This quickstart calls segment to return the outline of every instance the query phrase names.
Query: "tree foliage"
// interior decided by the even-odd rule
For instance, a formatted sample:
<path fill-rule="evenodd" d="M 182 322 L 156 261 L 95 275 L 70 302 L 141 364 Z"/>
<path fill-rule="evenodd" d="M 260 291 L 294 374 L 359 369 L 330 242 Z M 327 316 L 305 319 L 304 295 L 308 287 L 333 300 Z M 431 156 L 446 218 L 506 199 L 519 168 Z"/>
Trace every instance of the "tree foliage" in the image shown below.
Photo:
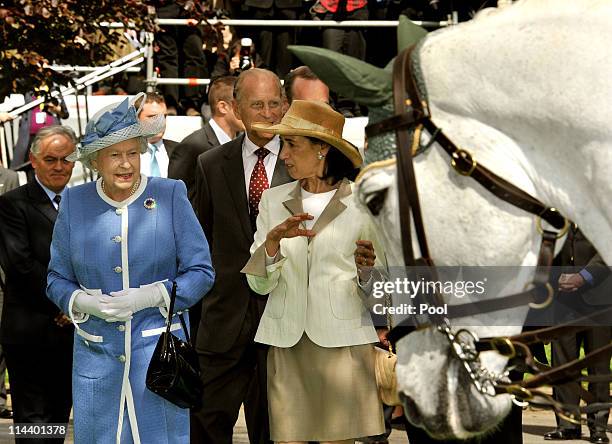
<path fill-rule="evenodd" d="M 156 2 L 148 2 L 136 0 L 0 0 L 0 99 L 8 93 L 24 93 L 46 82 L 64 85 L 68 83 L 68 77 L 49 68 L 50 64 L 88 65 L 92 66 L 116 58 L 115 53 L 122 40 L 124 29 L 100 28 L 100 22 L 119 22 L 149 31 L 155 31 L 154 15 Z M 199 1 L 180 2 L 192 11 L 191 16 L 196 19 L 201 19 L 203 8 Z"/>

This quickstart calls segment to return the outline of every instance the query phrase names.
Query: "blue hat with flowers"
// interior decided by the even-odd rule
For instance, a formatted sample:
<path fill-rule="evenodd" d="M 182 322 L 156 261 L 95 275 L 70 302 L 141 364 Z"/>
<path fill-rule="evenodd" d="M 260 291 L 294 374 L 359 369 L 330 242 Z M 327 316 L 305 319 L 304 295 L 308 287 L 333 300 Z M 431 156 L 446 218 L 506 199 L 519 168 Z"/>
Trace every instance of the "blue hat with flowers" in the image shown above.
<path fill-rule="evenodd" d="M 109 105 L 96 113 L 86 126 L 86 132 L 76 151 L 66 158 L 71 161 L 81 160 L 95 152 L 126 140 L 139 137 L 149 138 L 163 131 L 165 120 L 164 115 L 159 115 L 140 122 L 137 117 L 144 104 L 144 93 L 139 93 L 131 103 L 129 97 L 118 104 Z M 142 97 L 141 107 L 136 111 L 134 103 Z"/>

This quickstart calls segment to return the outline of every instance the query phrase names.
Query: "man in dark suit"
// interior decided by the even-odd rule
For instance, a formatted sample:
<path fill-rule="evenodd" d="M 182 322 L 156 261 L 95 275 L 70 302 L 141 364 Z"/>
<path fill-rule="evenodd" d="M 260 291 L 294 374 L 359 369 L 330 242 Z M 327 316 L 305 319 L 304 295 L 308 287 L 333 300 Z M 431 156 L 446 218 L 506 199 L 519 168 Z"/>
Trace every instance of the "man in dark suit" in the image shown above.
<path fill-rule="evenodd" d="M 6 291 L 0 330 L 0 342 L 4 350 L 10 377 L 12 402 L 15 423 L 67 423 L 72 403 L 71 391 L 72 351 L 73 329 L 70 321 L 46 296 L 47 269 L 50 258 L 50 247 L 53 229 L 61 199 L 61 194 L 70 178 L 74 164 L 65 158 L 74 151 L 76 140 L 74 133 L 68 127 L 52 126 L 40 130 L 33 142 L 29 157 L 35 171 L 35 180 L 0 196 L 0 260 L 6 275 Z M 64 442 L 62 437 L 54 442 Z"/>
<path fill-rule="evenodd" d="M 208 102 L 211 108 L 212 117 L 206 125 L 185 138 L 172 152 L 168 169 L 168 177 L 183 180 L 187 187 L 189 200 L 193 201 L 195 192 L 195 172 L 197 159 L 200 154 L 213 148 L 228 142 L 236 137 L 237 133 L 244 130 L 242 122 L 236 118 L 232 107 L 233 89 L 237 77 L 229 76 L 217 78 L 211 85 L 208 94 Z"/>
<path fill-rule="evenodd" d="M 552 282 L 558 282 L 558 291 L 555 296 L 557 317 L 554 321 L 561 323 L 575 318 L 594 314 L 600 307 L 590 305 L 589 296 L 598 287 L 597 293 L 610 287 L 601 285 L 611 273 L 593 246 L 576 226 L 572 225 L 565 243 L 554 263 L 562 273 L 557 273 L 552 276 Z M 552 365 L 559 366 L 579 357 L 581 343 L 586 354 L 609 343 L 612 339 L 612 327 L 597 325 L 577 334 L 562 337 L 552 342 Z M 606 431 L 609 414 L 609 409 L 604 409 L 588 414 L 591 443 L 608 443 L 609 439 L 606 435 Z M 556 400 L 571 408 L 579 409 L 580 395 L 578 384 L 569 383 L 553 386 L 553 393 Z M 557 440 L 580 439 L 581 427 L 557 416 L 558 427 L 544 435 L 545 440 Z M 591 382 L 588 389 L 597 403 L 610 403 L 609 382 Z M 589 365 L 588 375 L 610 375 L 610 354 Z M 577 371 L 575 377 L 580 377 Z M 608 300 L 610 295 L 606 294 Z"/>
<path fill-rule="evenodd" d="M 282 145 L 278 137 L 268 133 L 257 133 L 250 128 L 253 123 L 277 124 L 282 116 L 282 98 L 280 81 L 273 72 L 255 68 L 241 73 L 235 86 L 233 104 L 236 115 L 245 125 L 246 135 L 201 154 L 197 161 L 195 207 L 211 248 L 211 254 L 217 277 L 213 288 L 203 301 L 202 313 L 196 341 L 204 385 L 203 408 L 194 413 L 192 424 L 192 443 L 228 444 L 232 442 L 232 433 L 241 405 L 244 401 L 246 421 L 251 443 L 269 443 L 266 388 L 266 347 L 254 343 L 254 336 L 267 299 L 252 292 L 241 269 L 250 257 L 249 249 L 253 241 L 258 201 L 256 184 L 266 183 L 275 186 L 291 181 L 282 162 L 277 160 Z"/>
<path fill-rule="evenodd" d="M 0 345 L 0 418 L 8 419 L 12 418 L 12 411 L 6 407 L 7 403 L 7 394 L 5 382 L 6 370 L 6 360 L 3 351 Z M 1 195 L 16 188 L 20 185 L 20 178 L 18 172 L 6 168 L 0 164 L 0 195 Z M 4 300 L 5 276 L 0 261 L 0 313 L 1 313 Z M 24 173 L 22 180 L 24 184 L 27 181 Z M 0 121 L 2 121 L 2 117 L 0 114 Z"/>
<path fill-rule="evenodd" d="M 141 155 L 141 172 L 146 175 L 152 177 L 168 177 L 168 171 L 169 159 L 178 143 L 174 141 L 168 140 L 163 138 L 165 131 L 165 125 L 163 130 L 159 133 L 147 140 L 148 144 L 147 151 Z M 135 102 L 135 108 L 139 110 L 138 117 L 139 121 L 145 121 L 158 115 L 162 115 L 166 116 L 168 113 L 164 98 L 161 94 L 153 92 L 154 93 L 146 93 L 143 99 L 140 99 Z"/>

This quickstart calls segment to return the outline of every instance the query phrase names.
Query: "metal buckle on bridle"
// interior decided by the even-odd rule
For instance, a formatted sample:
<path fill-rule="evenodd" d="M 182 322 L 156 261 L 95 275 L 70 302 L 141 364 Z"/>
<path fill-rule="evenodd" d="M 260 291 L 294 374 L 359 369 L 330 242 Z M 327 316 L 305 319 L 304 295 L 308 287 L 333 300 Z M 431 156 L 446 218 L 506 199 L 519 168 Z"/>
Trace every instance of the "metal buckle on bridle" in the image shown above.
<path fill-rule="evenodd" d="M 505 337 L 494 337 L 491 341 L 491 345 L 495 351 L 496 351 L 501 355 L 510 359 L 514 358 L 517 355 L 515 346 L 509 338 Z"/>
<path fill-rule="evenodd" d="M 544 283 L 544 287 L 547 291 L 546 299 L 542 302 L 531 302 L 527 305 L 531 308 L 536 309 L 541 309 L 545 308 L 550 305 L 553 300 L 554 292 L 552 285 L 548 282 Z M 527 283 L 524 288 L 526 291 L 529 286 L 535 284 Z M 539 285 L 534 285 L 537 287 Z"/>
<path fill-rule="evenodd" d="M 477 165 L 477 161 L 473 159 L 472 155 L 467 151 L 463 149 L 456 149 L 452 154 L 451 164 L 454 169 L 460 174 L 464 176 L 471 176 Z"/>
<path fill-rule="evenodd" d="M 549 207 L 536 218 L 536 227 L 540 235 L 544 235 L 544 230 L 542 226 L 542 220 L 546 213 L 555 213 L 562 217 L 563 217 L 557 209 L 553 207 Z M 564 225 L 556 235 L 556 240 L 562 237 L 568 232 L 570 225 L 570 221 L 566 218 L 564 218 Z"/>
<path fill-rule="evenodd" d="M 533 393 L 532 393 L 524 387 L 519 386 L 521 385 L 512 384 L 505 387 L 505 392 L 507 393 L 515 399 L 522 403 L 533 399 Z"/>

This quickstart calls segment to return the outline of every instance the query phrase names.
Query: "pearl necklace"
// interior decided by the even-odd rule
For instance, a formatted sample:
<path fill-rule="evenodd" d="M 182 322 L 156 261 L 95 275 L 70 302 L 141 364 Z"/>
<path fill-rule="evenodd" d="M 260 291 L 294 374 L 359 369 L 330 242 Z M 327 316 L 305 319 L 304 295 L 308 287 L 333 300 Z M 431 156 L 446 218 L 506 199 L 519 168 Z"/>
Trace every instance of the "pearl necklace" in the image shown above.
<path fill-rule="evenodd" d="M 130 192 L 127 198 L 126 199 L 130 197 L 135 193 L 139 186 L 141 181 L 139 176 L 138 180 L 133 184 L 130 190 Z M 113 198 L 106 192 L 105 187 L 105 182 L 102 178 L 101 185 L 102 190 L 107 196 Z"/>

